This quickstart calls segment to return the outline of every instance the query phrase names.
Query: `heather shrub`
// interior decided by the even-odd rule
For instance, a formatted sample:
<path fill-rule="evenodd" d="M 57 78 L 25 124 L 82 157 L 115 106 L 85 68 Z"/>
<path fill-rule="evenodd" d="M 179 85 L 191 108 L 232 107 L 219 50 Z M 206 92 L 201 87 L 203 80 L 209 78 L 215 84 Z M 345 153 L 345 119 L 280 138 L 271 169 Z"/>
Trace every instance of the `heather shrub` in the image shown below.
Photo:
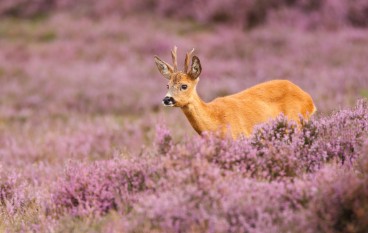
<path fill-rule="evenodd" d="M 102 2 L 98 1 L 85 1 L 57 0 L 49 1 L 45 0 L 28 2 L 20 0 L 5 0 L 0 3 L 0 15 L 27 17 L 45 14 L 53 12 L 64 11 L 72 12 L 78 15 L 84 15 L 101 18 L 105 16 L 114 15 L 126 16 L 133 13 L 152 12 L 162 17 L 170 17 L 192 19 L 206 24 L 222 22 L 240 25 L 245 28 L 251 28 L 267 22 L 270 13 L 276 14 L 280 11 L 284 11 L 288 8 L 288 14 L 300 21 L 306 21 L 312 27 L 335 27 L 343 25 L 349 25 L 361 27 L 366 27 L 368 20 L 368 6 L 365 0 L 344 1 L 332 0 L 314 1 L 306 1 L 300 0 L 294 1 L 282 0 L 284 1 L 247 0 L 245 1 L 233 0 L 225 2 L 213 0 L 191 1 L 173 1 L 161 0 L 157 1 L 107 0 Z M 276 17 L 271 17 L 273 21 Z"/>
<path fill-rule="evenodd" d="M 27 17 L 36 15 L 41 14 L 47 12 L 51 10 L 54 4 L 52 3 L 55 1 L 32 1 L 16 0 L 14 1 L 2 1 L 0 4 L 0 15 L 17 16 L 25 16 Z"/>
<path fill-rule="evenodd" d="M 157 125 L 153 148 L 155 150 L 143 151 L 135 157 L 123 154 L 111 160 L 88 162 L 75 161 L 68 164 L 64 172 L 53 185 L 50 196 L 50 201 L 46 203 L 47 217 L 53 219 L 57 218 L 65 219 L 59 222 L 61 229 L 88 227 L 83 219 L 95 219 L 95 224 L 88 226 L 112 230 L 123 229 L 127 232 L 169 231 L 176 232 L 298 232 L 305 230 L 309 232 L 364 232 L 366 219 L 365 215 L 366 207 L 367 136 L 365 132 L 367 124 L 367 100 L 360 100 L 353 109 L 337 111 L 329 116 L 316 117 L 307 122 L 303 122 L 300 129 L 281 116 L 270 122 L 259 126 L 252 137 L 238 140 L 224 139 L 210 134 L 185 138 L 181 141 L 174 141 L 170 132 L 163 124 Z M 76 216 L 82 220 L 68 224 L 63 223 Z M 351 149 L 342 148 L 348 141 Z M 37 224 L 41 226 L 45 223 L 40 220 Z M 9 199 L 8 193 L 4 191 L 4 196 Z M 344 139 L 333 143 L 336 138 Z M 4 190 L 12 190 L 5 186 Z"/>
<path fill-rule="evenodd" d="M 6 201 L 12 198 L 13 194 L 13 188 L 10 182 L 6 181 L 4 182 L 2 182 L 0 186 L 0 200 L 1 204 L 5 206 L 6 205 Z"/>
<path fill-rule="evenodd" d="M 213 188 L 219 183 L 222 178 L 218 168 L 214 167 L 202 160 L 191 161 L 185 168 L 172 167 L 166 163 L 165 183 L 158 193 L 143 196 L 137 204 L 132 213 L 132 223 L 137 222 L 137 225 L 131 225 L 130 228 L 140 229 L 147 221 L 149 228 L 165 229 L 176 232 L 181 231 L 187 231 L 191 229 L 206 229 L 206 224 L 199 211 L 206 212 L 216 207 L 215 201 L 219 196 Z"/>
<path fill-rule="evenodd" d="M 161 125 L 156 126 L 156 131 L 155 140 L 154 144 L 155 144 L 157 148 L 157 152 L 160 154 L 165 154 L 169 152 L 172 145 L 172 138 L 170 132 L 167 128 L 160 124 Z"/>
<path fill-rule="evenodd" d="M 170 151 L 166 149 L 171 159 L 176 161 L 174 166 L 182 166 L 190 164 L 189 160 L 198 159 L 205 159 L 220 166 L 224 169 L 237 172 L 247 177 L 271 180 L 287 177 L 295 177 L 306 172 L 309 173 L 317 171 L 327 162 L 334 162 L 342 165 L 346 163 L 350 165 L 357 157 L 359 149 L 366 135 L 368 110 L 366 100 L 359 100 L 354 110 L 342 110 L 329 117 L 317 120 L 312 119 L 308 122 L 302 121 L 302 126 L 299 130 L 294 123 L 289 121 L 283 116 L 281 116 L 270 122 L 258 126 L 251 138 L 247 139 L 241 139 L 237 141 L 227 140 L 223 140 L 215 135 L 208 135 L 191 140 L 183 144 L 170 147 Z M 167 148 L 167 144 L 158 144 L 163 145 Z M 165 134 L 167 138 L 171 138 Z"/>
<path fill-rule="evenodd" d="M 353 110 L 342 110 L 325 119 L 311 120 L 308 122 L 302 122 L 302 126 L 301 130 L 295 130 L 296 128 L 292 126 L 286 127 L 288 123 L 285 120 L 279 119 L 273 124 L 265 128 L 261 128 L 261 132 L 267 131 L 268 138 L 260 137 L 261 134 L 257 131 L 253 139 L 253 144 L 259 149 L 259 153 L 270 155 L 275 150 L 280 154 L 287 152 L 289 154 L 283 154 L 282 157 L 290 157 L 290 153 L 294 155 L 301 173 L 301 171 L 313 172 L 319 169 L 325 162 L 333 161 L 342 164 L 346 163 L 351 164 L 357 155 L 357 151 L 361 146 L 363 141 L 366 136 L 367 122 L 367 117 L 368 109 L 366 100 L 359 100 Z M 283 150 L 281 146 L 285 146 L 291 151 Z M 264 150 L 267 152 L 262 152 Z"/>
<path fill-rule="evenodd" d="M 358 152 L 359 156 L 357 159 L 357 162 L 354 164 L 359 176 L 367 176 L 368 172 L 368 141 L 366 138 L 365 141 L 363 144 L 363 145 Z"/>
<path fill-rule="evenodd" d="M 367 123 L 368 115 L 368 107 L 366 99 L 360 99 L 353 110 L 342 110 L 334 114 L 330 117 L 319 120 L 319 139 L 317 143 L 319 148 L 318 151 L 312 153 L 324 154 L 328 160 L 332 159 L 337 160 L 342 163 L 351 163 L 356 158 L 357 152 L 367 136 L 367 131 L 368 127 Z"/>
<path fill-rule="evenodd" d="M 156 5 L 157 11 L 163 15 L 167 15 L 182 18 L 192 18 L 203 23 L 219 22 L 222 23 L 235 23 L 247 28 L 251 28 L 265 22 L 266 20 L 268 11 L 278 5 L 276 1 L 254 1 L 250 0 L 242 1 L 236 1 L 238 0 L 224 2 L 220 1 L 213 1 L 209 0 L 177 2 L 173 3 L 169 1 L 162 0 Z M 178 10 L 183 9 L 185 10 Z"/>
<path fill-rule="evenodd" d="M 133 210 L 124 225 L 131 231 L 168 230 L 174 232 L 281 232 L 285 231 L 296 232 L 304 231 L 311 232 L 363 232 L 366 228 L 366 218 L 364 214 L 366 210 L 366 174 L 360 173 L 356 174 L 355 169 L 364 170 L 365 160 L 366 142 L 354 143 L 354 154 L 350 163 L 346 163 L 337 153 L 335 158 L 308 156 L 308 153 L 322 153 L 325 148 L 320 143 L 320 136 L 327 136 L 328 132 L 319 133 L 319 127 L 324 130 L 326 122 L 321 123 L 315 119 L 303 123 L 304 128 L 285 131 L 287 124 L 285 118 L 281 117 L 258 128 L 263 133 L 262 148 L 266 152 L 258 155 L 258 144 L 254 144 L 254 138 L 248 140 L 244 139 L 235 142 L 221 139 L 213 135 L 197 138 L 184 145 L 175 144 L 163 160 L 165 169 L 162 178 L 166 184 L 161 187 L 160 195 L 148 194 L 134 205 Z M 356 119 L 365 120 L 354 123 L 359 125 L 365 121 L 366 101 L 361 100 L 353 110 L 342 110 L 327 118 L 333 122 L 336 128 L 342 129 L 347 112 Z M 338 136 L 355 138 L 351 132 L 340 131 Z M 364 132 L 366 128 L 355 127 L 351 128 L 357 134 Z M 340 146 L 336 144 L 330 147 L 340 151 Z M 284 134 L 275 133 L 270 128 L 277 129 Z M 291 166 L 281 166 L 283 160 Z M 276 146 L 278 153 L 272 153 Z M 329 133 L 337 133 L 334 129 Z M 260 166 L 258 171 L 253 169 Z M 274 157 L 279 153 L 281 157 Z M 288 171 L 291 167 L 293 172 Z"/>
<path fill-rule="evenodd" d="M 356 1 L 351 1 L 349 6 L 348 7 L 347 17 L 349 21 L 352 25 L 362 27 L 366 27 L 368 24 L 368 4 L 366 1 L 354 0 Z"/>
<path fill-rule="evenodd" d="M 312 219 L 310 222 L 313 227 L 313 232 L 366 232 L 368 229 L 368 219 L 367 215 L 368 207 L 368 200 L 367 173 L 361 174 L 357 174 L 353 171 L 349 171 L 348 169 L 334 170 L 331 169 L 323 172 L 328 174 L 322 174 L 321 178 L 317 178 L 319 187 L 317 192 L 310 204 L 310 218 Z M 366 160 L 367 154 L 361 156 Z M 362 160 L 358 162 L 358 165 L 364 160 Z"/>
<path fill-rule="evenodd" d="M 125 160 L 111 160 L 109 161 L 99 161 L 89 165 L 82 163 L 70 164 L 65 171 L 65 175 L 56 182 L 52 200 L 56 207 L 56 211 L 61 211 L 65 210 L 74 216 L 97 215 L 105 214 L 109 211 L 113 210 L 125 213 L 129 212 L 133 203 L 139 195 L 139 193 L 152 188 L 152 181 L 156 172 L 156 167 L 150 166 L 146 163 L 136 162 Z"/>
<path fill-rule="evenodd" d="M 24 216 L 29 216 L 28 208 L 34 207 L 34 197 L 28 193 L 29 191 L 27 184 L 23 181 L 19 175 L 15 173 L 7 175 L 2 174 L 3 172 L 1 171 L 0 178 L 0 225 L 6 225 L 11 224 L 18 221 Z"/>
<path fill-rule="evenodd" d="M 129 232 L 141 231 L 145 232 L 150 230 L 177 232 L 264 232 L 277 232 L 287 229 L 289 225 L 295 225 L 298 217 L 291 214 L 300 211 L 305 207 L 310 199 L 310 193 L 303 183 L 286 181 L 259 182 L 255 179 L 250 179 L 239 176 L 239 172 L 226 170 L 211 162 L 199 157 L 193 157 L 189 160 L 170 159 L 172 163 L 164 162 L 163 184 L 157 193 L 149 193 L 143 196 L 133 205 L 133 209 L 124 223 Z M 182 161 L 187 161 L 185 167 Z"/>
<path fill-rule="evenodd" d="M 277 141 L 281 141 L 285 143 L 291 143 L 296 130 L 297 125 L 293 122 L 288 120 L 285 116 L 281 115 L 279 117 L 263 126 L 259 126 L 255 129 L 253 130 L 255 131 L 252 136 L 252 144 L 259 150 L 260 150 L 265 147 L 264 143 L 265 144 L 268 142 Z"/>

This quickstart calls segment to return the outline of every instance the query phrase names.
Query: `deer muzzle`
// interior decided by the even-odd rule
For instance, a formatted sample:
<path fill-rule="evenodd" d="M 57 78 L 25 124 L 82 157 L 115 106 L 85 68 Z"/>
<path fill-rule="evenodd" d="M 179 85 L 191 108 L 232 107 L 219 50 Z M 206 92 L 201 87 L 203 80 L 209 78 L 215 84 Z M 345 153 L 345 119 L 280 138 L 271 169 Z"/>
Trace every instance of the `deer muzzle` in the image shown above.
<path fill-rule="evenodd" d="M 163 100 L 162 102 L 164 106 L 174 106 L 174 105 L 176 102 L 173 97 L 166 96 Z"/>

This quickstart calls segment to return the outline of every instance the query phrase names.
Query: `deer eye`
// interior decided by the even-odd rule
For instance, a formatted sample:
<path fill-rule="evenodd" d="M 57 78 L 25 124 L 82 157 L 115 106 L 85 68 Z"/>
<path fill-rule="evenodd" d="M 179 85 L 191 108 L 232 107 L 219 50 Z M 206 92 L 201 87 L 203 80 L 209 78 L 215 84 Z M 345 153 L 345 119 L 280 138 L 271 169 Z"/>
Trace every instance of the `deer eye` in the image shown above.
<path fill-rule="evenodd" d="M 166 89 L 169 89 L 169 85 L 165 86 L 168 88 Z"/>
<path fill-rule="evenodd" d="M 181 89 L 184 90 L 186 90 L 188 86 L 184 84 L 182 86 L 181 84 Z"/>

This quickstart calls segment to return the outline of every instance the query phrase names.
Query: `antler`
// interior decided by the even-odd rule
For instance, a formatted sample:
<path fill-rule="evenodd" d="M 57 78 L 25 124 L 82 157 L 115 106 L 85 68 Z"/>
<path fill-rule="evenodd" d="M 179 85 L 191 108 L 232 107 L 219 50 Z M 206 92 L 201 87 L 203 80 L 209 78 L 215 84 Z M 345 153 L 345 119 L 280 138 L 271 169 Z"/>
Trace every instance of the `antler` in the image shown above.
<path fill-rule="evenodd" d="M 175 45 L 173 49 L 171 52 L 173 63 L 174 72 L 178 71 L 177 70 L 177 48 Z"/>
<path fill-rule="evenodd" d="M 189 72 L 189 68 L 191 56 L 194 51 L 194 47 L 191 51 L 186 54 L 186 56 L 184 66 L 184 72 L 187 73 Z"/>

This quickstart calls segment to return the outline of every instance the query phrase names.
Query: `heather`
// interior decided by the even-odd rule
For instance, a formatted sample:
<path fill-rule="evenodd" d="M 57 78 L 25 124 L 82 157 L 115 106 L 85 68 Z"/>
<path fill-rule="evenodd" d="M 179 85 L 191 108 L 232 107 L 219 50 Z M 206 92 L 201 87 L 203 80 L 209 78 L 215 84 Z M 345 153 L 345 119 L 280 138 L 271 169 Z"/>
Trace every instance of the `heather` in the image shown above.
<path fill-rule="evenodd" d="M 15 174 L 3 167 L 1 183 L 2 226 L 17 230 L 68 231 L 72 229 L 80 230 L 87 227 L 102 232 L 106 231 L 147 232 L 155 231 L 184 232 L 278 232 L 282 231 L 299 232 L 303 230 L 314 232 L 364 232 L 368 227 L 365 213 L 368 209 L 367 168 L 367 152 L 368 104 L 366 100 L 360 100 L 354 108 L 340 111 L 304 123 L 303 129 L 299 130 L 282 116 L 269 123 L 259 126 L 252 137 L 238 140 L 223 140 L 214 135 L 186 137 L 179 142 L 175 142 L 169 130 L 162 125 L 157 128 L 153 147 L 145 150 L 140 154 L 120 153 L 111 158 L 101 159 L 89 162 L 76 159 L 65 163 L 58 172 L 45 169 L 44 162 L 32 165 L 33 169 Z M 50 173 L 58 176 L 47 178 Z M 91 222 L 98 221 L 98 227 Z M 29 172 L 38 170 L 38 174 Z M 56 168 L 52 163 L 47 165 Z"/>
<path fill-rule="evenodd" d="M 220 1 L 71 1 L 31 1 L 4 0 L 0 4 L 0 232 L 352 232 L 368 232 L 368 192 L 368 68 L 366 60 L 368 53 L 366 1 L 230 1 L 226 4 Z M 180 110 L 160 106 L 166 91 L 166 80 L 161 77 L 152 61 L 155 54 L 170 62 L 169 50 L 178 45 L 179 67 L 183 65 L 184 53 L 194 47 L 201 60 L 203 71 L 198 88 L 199 95 L 208 101 L 216 97 L 234 93 L 261 82 L 274 79 L 288 79 L 300 86 L 312 96 L 318 110 L 309 122 L 302 121 L 301 129 L 281 116 L 256 128 L 252 136 L 235 141 L 208 134 L 198 137 Z"/>
<path fill-rule="evenodd" d="M 181 0 L 177 1 L 161 0 L 156 1 L 132 0 L 108 0 L 102 1 L 92 0 L 88 1 L 58 0 L 41 0 L 37 1 L 9 0 L 4 0 L 0 5 L 0 16 L 37 17 L 57 12 L 68 12 L 77 15 L 100 18 L 110 15 L 125 16 L 135 14 L 140 14 L 149 12 L 159 16 L 182 19 L 192 19 L 203 24 L 220 23 L 234 23 L 245 28 L 252 28 L 261 25 L 268 21 L 273 21 L 277 20 L 288 21 L 289 24 L 312 28 L 321 26 L 331 28 L 344 26 L 348 25 L 362 27 L 368 27 L 368 3 L 363 0 L 356 0 L 352 1 L 346 0 L 313 0 L 309 1 L 301 0 L 245 0 L 241 1 L 237 0 L 224 1 L 212 0 L 206 0 L 196 1 L 192 0 L 186 1 Z"/>

